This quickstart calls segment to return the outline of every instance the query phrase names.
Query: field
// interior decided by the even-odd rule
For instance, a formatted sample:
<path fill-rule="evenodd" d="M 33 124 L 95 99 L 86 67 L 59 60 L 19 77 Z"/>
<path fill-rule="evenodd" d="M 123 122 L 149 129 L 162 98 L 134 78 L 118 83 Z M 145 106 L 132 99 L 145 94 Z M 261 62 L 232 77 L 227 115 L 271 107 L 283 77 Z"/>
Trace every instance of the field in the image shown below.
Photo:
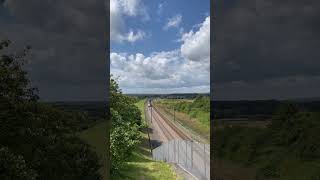
<path fill-rule="evenodd" d="M 215 142 L 213 149 L 215 156 L 214 162 L 216 169 L 215 171 L 217 176 L 227 180 L 234 179 L 230 171 L 239 172 L 238 179 L 270 179 L 291 180 L 298 179 L 305 180 L 320 179 L 320 155 L 319 137 L 320 124 L 319 120 L 320 114 L 317 112 L 307 111 L 307 106 L 301 106 L 300 104 L 288 103 L 277 108 L 277 111 L 273 106 L 272 111 L 269 115 L 270 119 L 262 121 L 244 121 L 234 122 L 236 121 L 215 122 L 215 129 L 213 130 Z M 242 112 L 233 118 L 242 118 L 249 115 Z M 233 108 L 233 110 L 242 108 L 247 109 L 239 104 L 238 108 Z M 260 106 L 256 105 L 256 109 L 259 109 L 259 115 L 261 115 Z M 231 111 L 229 106 L 228 114 L 236 114 Z M 259 102 L 262 106 L 267 107 L 263 102 Z M 255 104 L 255 102 L 246 102 L 246 104 Z M 251 117 L 256 114 L 250 114 Z"/>
<path fill-rule="evenodd" d="M 162 180 L 171 179 L 182 179 L 177 176 L 173 169 L 170 165 L 163 162 L 153 161 L 151 157 L 151 153 L 149 147 L 149 141 L 147 132 L 144 129 L 141 133 L 142 137 L 140 145 L 137 148 L 133 153 L 133 155 L 128 162 L 126 162 L 125 166 L 122 170 L 122 177 L 118 179 L 136 179 L 157 180 L 164 179 Z M 142 118 L 144 123 L 144 100 L 140 100 L 140 101 L 136 103 L 142 113 Z M 115 177 L 112 179 L 117 179 Z"/>
<path fill-rule="evenodd" d="M 89 145 L 91 145 L 94 150 L 98 155 L 100 158 L 103 165 L 101 170 L 100 171 L 103 177 L 103 180 L 107 180 L 109 176 L 109 161 L 107 161 L 109 152 L 108 147 L 108 143 L 109 139 L 107 131 L 110 125 L 111 124 L 106 121 L 99 123 L 92 127 L 79 133 L 80 138 L 81 138 L 86 141 Z"/>
<path fill-rule="evenodd" d="M 207 142 L 209 142 L 210 138 L 210 110 L 208 110 L 207 105 L 208 107 L 209 100 L 209 98 L 207 102 L 194 102 L 197 100 L 191 100 L 171 99 L 162 99 L 155 101 L 156 106 L 166 113 L 169 117 L 167 117 L 171 119 L 177 121 L 188 129 L 189 129 L 193 132 L 201 137 Z M 175 108 L 175 111 L 172 109 Z"/>

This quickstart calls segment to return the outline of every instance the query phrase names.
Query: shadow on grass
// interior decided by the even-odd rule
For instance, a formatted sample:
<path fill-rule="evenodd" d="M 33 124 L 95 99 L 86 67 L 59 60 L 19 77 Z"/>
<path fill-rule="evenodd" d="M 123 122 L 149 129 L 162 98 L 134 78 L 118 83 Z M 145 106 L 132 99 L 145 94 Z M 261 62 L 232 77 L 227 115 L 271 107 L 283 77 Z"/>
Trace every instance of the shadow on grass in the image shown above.
<path fill-rule="evenodd" d="M 156 176 L 162 176 L 160 175 L 156 175 L 159 170 L 156 168 L 153 169 L 144 167 L 142 166 L 138 166 L 131 164 L 127 164 L 121 171 L 122 173 L 117 176 L 112 178 L 113 179 L 121 180 L 124 179 L 139 179 L 144 180 L 142 179 L 151 180 L 157 180 L 160 178 Z"/>

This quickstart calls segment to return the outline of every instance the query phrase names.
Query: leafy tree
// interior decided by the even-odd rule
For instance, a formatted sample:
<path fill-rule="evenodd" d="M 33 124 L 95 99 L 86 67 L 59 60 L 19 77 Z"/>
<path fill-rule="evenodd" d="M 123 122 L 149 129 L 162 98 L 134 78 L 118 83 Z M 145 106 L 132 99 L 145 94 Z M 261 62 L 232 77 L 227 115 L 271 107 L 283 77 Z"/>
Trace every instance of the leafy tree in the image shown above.
<path fill-rule="evenodd" d="M 96 154 L 91 150 L 89 146 L 74 135 L 79 115 L 72 113 L 68 113 L 37 101 L 38 98 L 36 89 L 31 87 L 27 74 L 23 69 L 23 63 L 30 48 L 28 47 L 20 54 L 11 54 L 1 51 L 0 62 L 0 145 L 7 148 L 0 148 L 0 179 L 38 179 L 55 180 L 59 179 L 64 180 L 97 180 L 101 178 L 98 172 L 100 167 L 99 160 Z M 0 46 L 0 50 L 3 50 L 10 45 L 10 41 L 1 41 Z"/>
<path fill-rule="evenodd" d="M 110 103 L 110 109 L 112 125 L 110 136 L 111 162 L 111 175 L 119 175 L 121 167 L 122 167 L 124 162 L 131 156 L 132 152 L 137 145 L 140 141 L 140 137 L 139 128 L 141 124 L 141 113 L 138 108 L 134 104 L 137 99 L 122 94 L 116 81 L 111 78 L 110 81 L 110 96 L 111 94 Z"/>
<path fill-rule="evenodd" d="M 0 150 L 0 179 L 5 180 L 13 180 L 11 179 L 18 180 L 36 180 L 37 176 L 36 172 L 32 169 L 29 168 L 26 163 L 22 156 L 13 154 L 7 147 L 1 147 Z"/>
<path fill-rule="evenodd" d="M 12 54 L 0 53 L 0 97 L 6 97 L 14 101 L 25 99 L 28 100 L 34 100 L 38 99 L 37 93 L 37 89 L 29 86 L 30 82 L 31 81 L 27 78 L 27 74 L 22 68 L 25 62 L 25 58 L 30 49 L 29 45 L 20 53 Z M 0 42 L 0 50 L 4 50 L 6 48 L 10 45 L 11 41 L 6 40 Z"/>

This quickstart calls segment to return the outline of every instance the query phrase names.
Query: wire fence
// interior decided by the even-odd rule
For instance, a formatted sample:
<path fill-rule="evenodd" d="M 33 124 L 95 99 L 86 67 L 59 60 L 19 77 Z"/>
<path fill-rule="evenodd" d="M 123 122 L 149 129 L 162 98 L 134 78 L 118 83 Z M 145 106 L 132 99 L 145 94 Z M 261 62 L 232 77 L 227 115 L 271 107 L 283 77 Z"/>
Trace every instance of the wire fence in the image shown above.
<path fill-rule="evenodd" d="M 151 144 L 149 133 L 148 133 L 151 152 L 154 160 L 167 162 L 176 164 L 199 180 L 206 180 L 210 179 L 210 144 L 199 143 L 199 142 L 192 140 L 174 139 L 163 143 L 156 146 Z M 144 109 L 145 119 L 149 126 L 151 122 L 151 115 L 147 111 L 145 107 Z M 147 100 L 144 105 L 146 106 Z"/>
<path fill-rule="evenodd" d="M 205 180 L 210 179 L 210 144 L 202 144 L 197 142 L 178 139 L 175 139 L 162 144 L 162 145 L 152 150 L 152 155 L 154 160 L 167 162 L 170 163 L 175 163 L 198 179 Z"/>

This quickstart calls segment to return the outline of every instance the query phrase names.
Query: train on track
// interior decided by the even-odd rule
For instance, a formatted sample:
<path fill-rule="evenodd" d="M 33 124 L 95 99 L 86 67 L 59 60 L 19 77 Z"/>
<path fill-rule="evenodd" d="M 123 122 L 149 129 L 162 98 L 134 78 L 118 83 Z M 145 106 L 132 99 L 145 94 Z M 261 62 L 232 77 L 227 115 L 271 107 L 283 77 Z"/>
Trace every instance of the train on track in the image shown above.
<path fill-rule="evenodd" d="M 148 107 L 152 107 L 151 100 L 152 99 L 148 99 Z"/>

